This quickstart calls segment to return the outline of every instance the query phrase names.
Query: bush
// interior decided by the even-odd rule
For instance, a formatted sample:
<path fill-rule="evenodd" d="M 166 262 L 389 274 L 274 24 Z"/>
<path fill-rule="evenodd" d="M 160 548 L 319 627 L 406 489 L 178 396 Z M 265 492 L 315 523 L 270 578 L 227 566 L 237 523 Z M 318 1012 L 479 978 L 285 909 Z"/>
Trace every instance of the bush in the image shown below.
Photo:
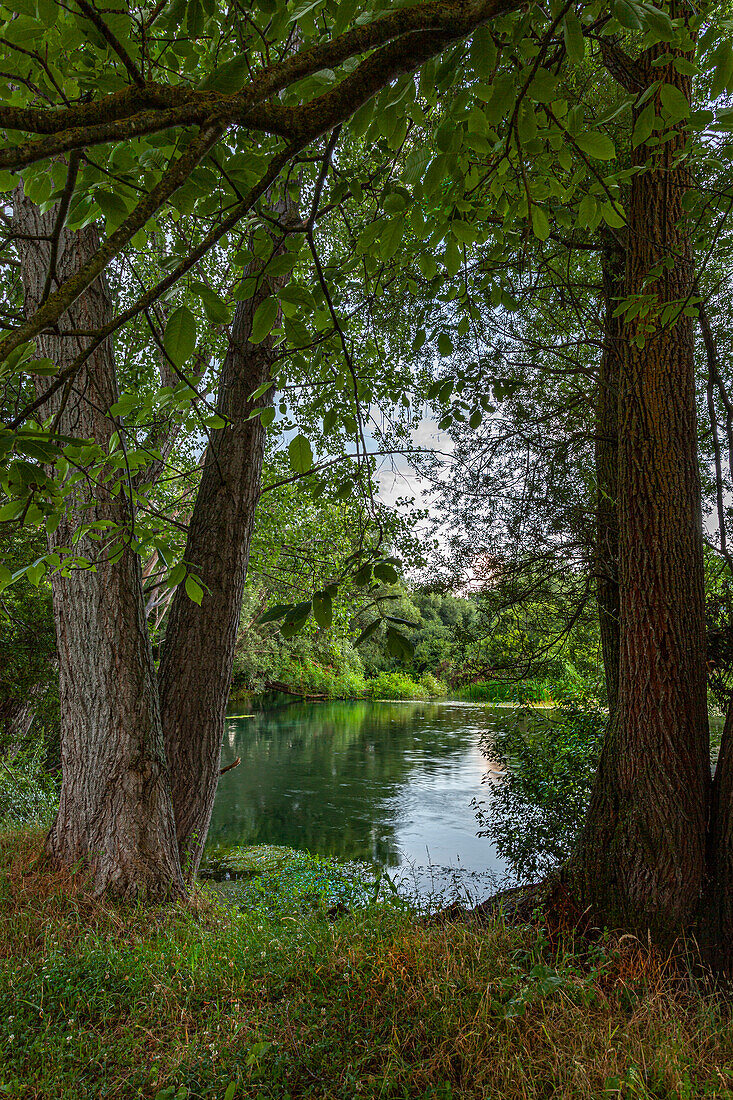
<path fill-rule="evenodd" d="M 566 703 L 559 713 L 518 711 L 514 722 L 499 730 L 494 730 L 482 747 L 487 758 L 505 768 L 501 781 L 493 787 L 489 802 L 475 802 L 480 828 L 478 835 L 490 838 L 519 881 L 527 882 L 539 878 L 568 858 L 573 850 L 579 827 L 584 820 L 608 718 L 601 710 Z"/>
<path fill-rule="evenodd" d="M 375 699 L 404 700 L 416 699 L 421 700 L 429 698 L 429 693 L 425 686 L 417 683 L 404 673 L 398 671 L 394 672 L 382 672 L 367 683 L 368 694 Z"/>
<path fill-rule="evenodd" d="M 425 672 L 421 675 L 419 683 L 423 686 L 427 692 L 430 698 L 445 698 L 448 694 L 448 688 L 446 684 L 429 672 Z"/>

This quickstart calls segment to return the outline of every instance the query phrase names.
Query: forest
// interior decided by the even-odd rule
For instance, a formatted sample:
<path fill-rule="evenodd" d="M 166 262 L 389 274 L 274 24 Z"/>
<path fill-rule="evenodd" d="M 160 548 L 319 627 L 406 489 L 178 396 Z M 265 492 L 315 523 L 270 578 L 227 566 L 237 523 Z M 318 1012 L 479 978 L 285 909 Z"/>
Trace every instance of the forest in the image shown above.
<path fill-rule="evenodd" d="M 449 1097 L 733 1097 L 733 296 L 733 10 L 705 0 L 134 0 L 118 9 L 95 0 L 1 0 L 0 38 L 0 1094 L 26 1098 Z M 476 895 L 454 867 L 447 887 L 403 891 L 394 870 L 418 842 L 434 847 L 463 828 Z"/>

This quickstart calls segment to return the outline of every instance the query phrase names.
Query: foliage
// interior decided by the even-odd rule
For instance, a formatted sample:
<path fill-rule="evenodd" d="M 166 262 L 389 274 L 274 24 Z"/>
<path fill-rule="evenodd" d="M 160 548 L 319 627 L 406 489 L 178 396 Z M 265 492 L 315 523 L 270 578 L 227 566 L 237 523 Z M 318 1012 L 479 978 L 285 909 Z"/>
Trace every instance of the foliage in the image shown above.
<path fill-rule="evenodd" d="M 554 685 L 545 681 L 529 680 L 519 681 L 481 681 L 465 685 L 457 690 L 456 695 L 457 699 L 475 702 L 500 703 L 546 703 L 551 701 Z"/>
<path fill-rule="evenodd" d="M 203 876 L 226 884 L 225 898 L 244 910 L 258 909 L 269 913 L 292 914 L 317 908 L 326 910 L 333 906 L 355 907 L 364 905 L 374 893 L 374 868 L 289 848 L 261 845 L 252 847 L 225 849 L 218 847 L 208 851 Z"/>
<path fill-rule="evenodd" d="M 0 759 L 0 824 L 5 826 L 30 824 L 39 822 L 48 823 L 55 812 L 58 802 L 58 791 L 56 782 L 45 769 L 41 750 L 37 747 L 23 751 L 11 759 Z"/>
<path fill-rule="evenodd" d="M 417 683 L 404 673 L 396 671 L 394 672 L 382 672 L 369 682 L 369 691 L 373 698 L 377 699 L 394 700 L 425 699 L 429 698 L 428 688 L 421 683 Z"/>
<path fill-rule="evenodd" d="M 555 712 L 518 711 L 514 721 L 485 742 L 484 751 L 488 758 L 506 768 L 502 780 L 492 788 L 492 799 L 476 803 L 479 835 L 489 837 L 520 883 L 537 880 L 568 858 L 571 853 L 589 801 L 607 719 L 602 711 L 570 703 Z"/>
<path fill-rule="evenodd" d="M 5 744 L 7 726 L 17 708 L 29 699 L 33 700 L 34 719 L 31 729 L 31 743 L 35 746 L 49 744 L 52 759 L 57 756 L 58 724 L 58 692 L 54 661 L 56 647 L 50 589 L 47 584 L 33 584 L 24 576 L 0 594 L 0 756 L 10 750 L 17 750 L 17 744 Z M 44 540 L 35 529 L 0 523 L 0 551 L 13 561 L 18 570 L 24 570 L 45 553 Z"/>
<path fill-rule="evenodd" d="M 414 1098 L 480 1100 L 498 1095 L 509 1100 L 597 1100 L 600 1096 L 732 1099 L 733 1047 L 728 1006 L 723 996 L 706 993 L 678 974 L 671 959 L 630 937 L 585 943 L 539 925 L 510 926 L 497 917 L 481 928 L 455 923 L 416 922 L 405 908 L 377 905 L 329 920 L 321 908 L 273 913 L 262 907 L 244 911 L 221 904 L 207 886 L 190 903 L 155 912 L 105 904 L 86 893 L 83 874 L 51 876 L 37 866 L 39 835 L 0 834 L 0 1084 L 7 1095 L 32 1100 L 125 1100 L 134 1095 L 156 1100 L 280 1100 L 284 1097 L 337 1100 Z"/>

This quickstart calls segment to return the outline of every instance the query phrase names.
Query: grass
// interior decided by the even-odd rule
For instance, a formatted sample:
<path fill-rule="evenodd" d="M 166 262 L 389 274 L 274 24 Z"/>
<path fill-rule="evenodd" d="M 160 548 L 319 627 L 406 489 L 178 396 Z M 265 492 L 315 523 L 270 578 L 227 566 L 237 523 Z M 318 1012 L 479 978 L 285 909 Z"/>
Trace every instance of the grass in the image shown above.
<path fill-rule="evenodd" d="M 487 929 L 419 923 L 405 908 L 371 906 L 334 921 L 319 907 L 274 913 L 262 907 L 243 912 L 226 906 L 205 886 L 186 903 L 167 909 L 124 908 L 90 898 L 83 874 L 52 875 L 36 862 L 40 835 L 26 830 L 0 834 L 0 1094 L 29 1100 L 142 1098 L 179 1100 L 411 1098 L 497 1100 L 548 1098 L 733 1098 L 733 1032 L 726 1002 L 681 981 L 667 959 L 630 938 L 578 945 L 536 926 L 508 927 L 499 919 Z"/>

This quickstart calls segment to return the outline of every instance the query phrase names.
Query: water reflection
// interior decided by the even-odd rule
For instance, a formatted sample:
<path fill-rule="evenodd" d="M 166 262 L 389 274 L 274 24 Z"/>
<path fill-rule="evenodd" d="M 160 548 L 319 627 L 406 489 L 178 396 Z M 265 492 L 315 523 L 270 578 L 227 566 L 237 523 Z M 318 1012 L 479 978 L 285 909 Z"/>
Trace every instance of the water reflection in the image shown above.
<path fill-rule="evenodd" d="M 281 844 L 347 859 L 366 860 L 392 870 L 412 864 L 460 867 L 467 871 L 502 873 L 503 864 L 490 842 L 477 838 L 472 799 L 480 794 L 488 765 L 479 743 L 502 718 L 502 712 L 468 704 L 337 702 L 322 704 L 295 704 L 228 722 L 222 764 L 240 755 L 242 765 L 222 776 L 207 844 Z"/>

